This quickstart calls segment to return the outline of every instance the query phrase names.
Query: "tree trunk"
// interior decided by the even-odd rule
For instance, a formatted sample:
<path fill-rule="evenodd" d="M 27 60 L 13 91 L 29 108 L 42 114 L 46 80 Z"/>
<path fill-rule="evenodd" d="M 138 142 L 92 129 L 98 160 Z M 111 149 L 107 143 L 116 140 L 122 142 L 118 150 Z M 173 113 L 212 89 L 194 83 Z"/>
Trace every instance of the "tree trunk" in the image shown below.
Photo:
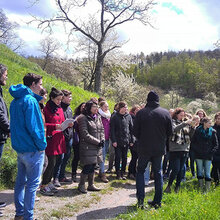
<path fill-rule="evenodd" d="M 99 94 L 100 94 L 101 90 L 101 87 L 102 73 L 104 61 L 104 57 L 102 53 L 102 45 L 100 45 L 102 44 L 98 45 L 98 50 L 97 59 L 95 67 L 95 72 L 94 70 L 95 76 L 95 92 Z"/>

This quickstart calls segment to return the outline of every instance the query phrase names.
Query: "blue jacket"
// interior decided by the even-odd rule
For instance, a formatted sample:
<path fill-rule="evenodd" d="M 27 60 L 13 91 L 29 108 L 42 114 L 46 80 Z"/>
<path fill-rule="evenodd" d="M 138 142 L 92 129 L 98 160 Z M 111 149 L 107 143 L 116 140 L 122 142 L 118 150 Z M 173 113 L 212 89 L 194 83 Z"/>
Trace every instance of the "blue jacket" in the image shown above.
<path fill-rule="evenodd" d="M 43 120 L 38 102 L 43 98 L 38 95 L 34 94 L 30 88 L 21 84 L 16 85 L 12 85 L 9 89 L 10 94 L 15 98 L 11 103 L 10 108 L 10 126 L 11 138 L 12 146 L 15 151 L 19 153 L 32 152 L 41 151 L 45 150 L 46 146 L 47 146 L 46 141 Z"/>

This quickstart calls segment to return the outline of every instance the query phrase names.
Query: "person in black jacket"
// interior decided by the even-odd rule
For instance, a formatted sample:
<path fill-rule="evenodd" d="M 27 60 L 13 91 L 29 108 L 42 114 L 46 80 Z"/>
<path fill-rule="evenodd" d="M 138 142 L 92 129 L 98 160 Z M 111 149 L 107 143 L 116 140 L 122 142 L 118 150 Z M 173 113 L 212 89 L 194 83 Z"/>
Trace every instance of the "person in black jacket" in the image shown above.
<path fill-rule="evenodd" d="M 217 114 L 216 112 L 214 119 L 215 119 L 215 123 L 213 127 L 216 131 L 217 133 L 218 143 L 219 145 L 217 151 L 214 153 L 213 158 L 212 164 L 213 166 L 212 171 L 215 184 L 217 186 L 219 185 L 220 177 L 220 112 L 218 112 Z"/>
<path fill-rule="evenodd" d="M 125 173 L 127 161 L 127 157 L 128 147 L 133 145 L 132 128 L 133 130 L 133 122 L 130 114 L 127 113 L 128 110 L 127 105 L 125 102 L 119 102 L 118 105 L 118 112 L 115 113 L 112 117 L 110 121 L 110 133 L 113 147 L 115 148 L 115 166 L 117 177 L 117 179 L 126 179 Z M 122 160 L 121 171 L 120 168 L 120 161 Z"/>
<path fill-rule="evenodd" d="M 131 156 L 131 160 L 129 164 L 128 171 L 128 178 L 135 180 L 136 172 L 136 166 L 138 157 L 137 150 L 137 141 L 135 137 L 133 137 L 134 145 L 130 147 Z M 134 105 L 130 111 L 129 113 L 131 116 L 134 124 L 135 117 L 137 113 L 140 109 L 140 106 L 138 105 Z"/>
<path fill-rule="evenodd" d="M 6 85 L 7 75 L 7 67 L 1 64 L 0 63 L 0 161 L 2 154 L 4 145 L 9 135 L 10 129 L 8 115 L 8 110 L 5 102 L 4 101 L 2 92 L 2 88 L 1 86 L 5 86 Z M 0 202 L 0 208 L 6 206 L 6 203 L 4 202 Z M 2 212 L 0 212 L 0 216 L 3 216 Z"/>
<path fill-rule="evenodd" d="M 199 184 L 199 188 L 200 188 L 202 192 L 203 188 L 203 179 L 205 175 L 205 189 L 207 192 L 210 188 L 211 180 L 210 172 L 211 166 L 211 160 L 212 162 L 214 152 L 216 152 L 218 148 L 218 142 L 216 132 L 211 126 L 211 121 L 208 117 L 204 117 L 201 121 L 201 125 L 197 128 L 194 135 L 193 134 L 192 143 L 192 147 L 195 153 L 195 157 L 198 171 L 197 172 L 197 176 Z"/>
<path fill-rule="evenodd" d="M 61 155 L 60 156 L 54 169 L 54 174 L 55 184 L 57 184 L 58 187 L 60 182 L 72 182 L 72 179 L 67 179 L 65 175 L 65 170 L 66 166 L 71 154 L 71 150 L 73 142 L 73 123 L 69 123 L 72 125 L 63 131 L 65 137 L 66 149 L 66 153 L 65 153 Z M 70 105 L 72 99 L 72 95 L 71 91 L 66 90 L 62 90 L 62 92 L 64 95 L 61 102 L 61 107 L 62 107 L 65 119 L 73 119 L 73 114 Z"/>
<path fill-rule="evenodd" d="M 138 153 L 138 161 L 136 179 L 136 184 L 138 204 L 139 208 L 143 208 L 145 194 L 144 189 L 145 185 L 144 180 L 144 173 L 147 166 L 150 161 L 152 162 L 152 166 L 154 174 L 155 182 L 155 195 L 153 201 L 148 201 L 149 205 L 155 208 L 161 207 L 162 193 L 163 184 L 162 175 L 162 157 L 165 153 L 166 141 L 173 131 L 171 118 L 168 110 L 164 109 L 159 106 L 159 97 L 156 92 L 152 91 L 148 93 L 147 102 L 146 106 L 137 113 L 135 118 L 134 125 L 133 133 L 138 140 L 138 145 L 137 149 Z"/>

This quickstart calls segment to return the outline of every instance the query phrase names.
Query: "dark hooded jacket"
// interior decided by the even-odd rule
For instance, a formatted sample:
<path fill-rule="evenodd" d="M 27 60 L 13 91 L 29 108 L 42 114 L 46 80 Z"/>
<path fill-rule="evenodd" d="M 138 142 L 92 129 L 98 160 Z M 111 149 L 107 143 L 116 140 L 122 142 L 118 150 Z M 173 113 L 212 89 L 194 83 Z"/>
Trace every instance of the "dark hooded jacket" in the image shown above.
<path fill-rule="evenodd" d="M 0 85 L 0 144 L 4 144 L 6 141 L 8 137 L 8 135 L 10 131 L 9 121 L 8 116 L 8 110 L 6 105 L 3 99 L 2 91 L 2 87 Z"/>
<path fill-rule="evenodd" d="M 141 157 L 148 158 L 153 156 L 161 156 L 165 154 L 166 145 L 166 141 L 173 131 L 172 125 L 172 121 L 169 112 L 165 109 L 160 107 L 157 99 L 154 101 L 148 99 L 145 108 L 144 108 L 137 112 L 136 117 L 134 123 L 133 133 L 138 140 L 138 148 L 137 146 L 138 156 Z"/>

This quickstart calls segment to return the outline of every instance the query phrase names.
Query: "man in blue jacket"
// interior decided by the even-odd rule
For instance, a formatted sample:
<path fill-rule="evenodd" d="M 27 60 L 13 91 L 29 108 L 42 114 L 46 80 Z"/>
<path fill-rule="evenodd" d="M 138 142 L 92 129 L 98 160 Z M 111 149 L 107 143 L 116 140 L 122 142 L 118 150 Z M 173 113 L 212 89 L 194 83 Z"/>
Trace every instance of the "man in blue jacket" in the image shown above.
<path fill-rule="evenodd" d="M 24 84 L 12 85 L 9 90 L 10 93 L 14 98 L 10 106 L 10 114 L 11 140 L 13 149 L 17 152 L 17 159 L 18 169 L 14 192 L 14 196 L 16 212 L 15 219 L 19 219 L 32 220 L 36 193 L 36 191 L 40 183 L 40 178 L 42 171 L 44 161 L 44 157 L 46 145 L 46 140 L 44 132 L 44 126 L 39 104 L 38 102 L 43 98 L 38 95 L 42 87 L 42 77 L 33 73 L 28 73 L 23 79 Z"/>
<path fill-rule="evenodd" d="M 8 115 L 8 110 L 3 98 L 2 89 L 1 85 L 2 86 L 4 86 L 6 85 L 7 75 L 7 67 L 1 64 L 0 65 L 0 161 L 2 154 L 4 145 L 9 135 L 10 129 Z M 0 208 L 7 206 L 5 202 L 0 202 Z M 0 212 L 0 217 L 3 216 L 2 212 Z"/>

